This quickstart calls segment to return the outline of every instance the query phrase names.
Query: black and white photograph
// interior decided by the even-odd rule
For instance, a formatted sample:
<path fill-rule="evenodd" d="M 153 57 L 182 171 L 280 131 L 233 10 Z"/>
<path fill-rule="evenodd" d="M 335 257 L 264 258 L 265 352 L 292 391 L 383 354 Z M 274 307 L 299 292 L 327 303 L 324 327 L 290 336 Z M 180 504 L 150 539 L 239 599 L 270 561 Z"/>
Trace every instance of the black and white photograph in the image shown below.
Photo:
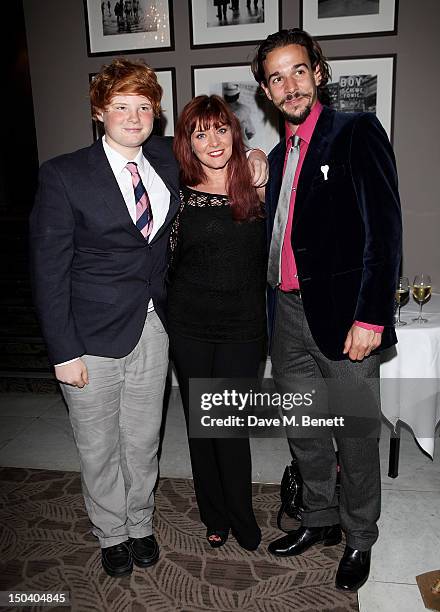
<path fill-rule="evenodd" d="M 240 25 L 252 23 L 264 23 L 264 0 L 206 0 L 207 8 L 207 28 L 230 25 Z"/>
<path fill-rule="evenodd" d="M 363 35 L 396 34 L 398 0 L 301 0 L 301 26 L 313 36 L 331 38 Z"/>
<path fill-rule="evenodd" d="M 223 97 L 239 120 L 242 128 L 244 143 L 249 147 L 262 149 L 267 155 L 278 142 L 280 138 L 278 113 L 259 89 L 248 65 L 234 65 L 231 66 L 192 67 L 193 85 L 193 95 L 218 95 Z"/>
<path fill-rule="evenodd" d="M 332 78 L 328 85 L 332 108 L 342 112 L 373 112 L 381 122 L 391 141 L 392 133 L 393 93 L 394 56 L 377 57 L 329 60 L 332 72 Z"/>
<path fill-rule="evenodd" d="M 364 15 L 379 14 L 379 0 L 318 0 L 318 19 L 325 18 L 355 16 Z"/>
<path fill-rule="evenodd" d="M 280 0 L 189 0 L 191 31 L 191 47 L 247 44 L 257 42 L 279 28 Z"/>
<path fill-rule="evenodd" d="M 126 52 L 143 50 L 172 49 L 172 28 L 169 0 L 84 0 L 86 15 L 88 49 L 89 55 L 99 55 L 116 52 Z"/>
<path fill-rule="evenodd" d="M 176 77 L 175 68 L 155 69 L 158 81 L 163 90 L 163 94 L 161 104 L 161 113 L 160 117 L 156 118 L 154 124 L 153 133 L 162 136 L 174 136 L 175 121 L 177 116 L 176 97 Z M 103 132 L 100 128 L 100 123 L 92 121 L 93 140 L 96 140 L 102 136 Z M 96 73 L 89 73 L 89 82 L 93 79 Z"/>

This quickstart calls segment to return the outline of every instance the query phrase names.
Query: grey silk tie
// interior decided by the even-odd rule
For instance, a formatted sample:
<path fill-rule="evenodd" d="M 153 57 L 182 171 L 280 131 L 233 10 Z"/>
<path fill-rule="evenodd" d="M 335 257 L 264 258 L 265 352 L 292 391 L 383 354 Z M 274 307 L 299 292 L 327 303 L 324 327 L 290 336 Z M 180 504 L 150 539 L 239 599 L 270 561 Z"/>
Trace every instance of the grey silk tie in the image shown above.
<path fill-rule="evenodd" d="M 293 144 L 290 150 L 286 163 L 285 171 L 282 181 L 274 223 L 269 254 L 267 279 L 269 284 L 273 287 L 279 286 L 281 279 L 281 256 L 288 216 L 290 204 L 292 188 L 300 152 L 299 142 L 300 138 L 296 134 L 293 138 Z"/>

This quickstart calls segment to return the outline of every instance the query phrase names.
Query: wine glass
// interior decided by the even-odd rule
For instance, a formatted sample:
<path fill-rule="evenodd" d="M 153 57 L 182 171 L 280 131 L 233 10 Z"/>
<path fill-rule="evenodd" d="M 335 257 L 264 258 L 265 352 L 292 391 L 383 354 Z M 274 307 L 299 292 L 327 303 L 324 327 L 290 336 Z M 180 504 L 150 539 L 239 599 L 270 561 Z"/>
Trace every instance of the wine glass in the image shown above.
<path fill-rule="evenodd" d="M 398 316 L 394 326 L 402 326 L 407 324 L 406 322 L 401 320 L 400 315 L 401 306 L 405 304 L 409 298 L 409 282 L 407 277 L 400 277 L 398 281 L 396 292 L 396 301 L 398 308 Z"/>
<path fill-rule="evenodd" d="M 415 276 L 413 283 L 412 291 L 414 300 L 419 304 L 420 308 L 419 312 L 419 316 L 413 320 L 419 324 L 424 323 L 428 321 L 428 319 L 422 317 L 422 308 L 423 304 L 427 301 L 431 294 L 431 279 L 429 275 L 425 274 L 421 274 Z"/>

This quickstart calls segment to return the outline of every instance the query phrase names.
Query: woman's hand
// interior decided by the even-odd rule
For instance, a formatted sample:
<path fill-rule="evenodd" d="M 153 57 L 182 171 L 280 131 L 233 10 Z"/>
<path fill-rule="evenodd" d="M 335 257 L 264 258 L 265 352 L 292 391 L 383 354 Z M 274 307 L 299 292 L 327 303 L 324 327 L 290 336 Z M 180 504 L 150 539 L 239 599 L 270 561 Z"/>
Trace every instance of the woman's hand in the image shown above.
<path fill-rule="evenodd" d="M 269 176 L 269 169 L 267 157 L 263 151 L 259 149 L 252 149 L 248 152 L 247 156 L 252 179 L 252 183 L 255 188 L 259 188 L 263 187 L 267 183 Z"/>

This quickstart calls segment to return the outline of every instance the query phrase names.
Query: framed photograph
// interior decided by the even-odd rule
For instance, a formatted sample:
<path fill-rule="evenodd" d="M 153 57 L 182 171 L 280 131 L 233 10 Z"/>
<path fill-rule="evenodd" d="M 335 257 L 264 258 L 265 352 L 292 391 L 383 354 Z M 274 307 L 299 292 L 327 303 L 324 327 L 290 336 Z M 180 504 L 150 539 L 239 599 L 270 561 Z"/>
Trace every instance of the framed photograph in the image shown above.
<path fill-rule="evenodd" d="M 397 34 L 397 22 L 398 0 L 301 0 L 301 27 L 313 36 L 319 38 L 334 38 L 393 34 Z"/>
<path fill-rule="evenodd" d="M 244 141 L 247 146 L 253 148 L 261 148 L 267 155 L 280 139 L 280 123 L 279 114 L 260 89 L 253 76 L 249 65 L 233 64 L 234 65 L 210 66 L 192 66 L 192 88 L 194 96 L 205 94 L 210 95 L 219 95 L 227 101 L 241 123 Z"/>
<path fill-rule="evenodd" d="M 160 117 L 155 120 L 153 129 L 153 133 L 162 136 L 174 136 L 174 128 L 177 115 L 177 109 L 175 92 L 176 90 L 176 78 L 175 67 L 169 68 L 155 69 L 158 81 L 163 90 L 162 103 L 161 101 L 162 112 Z M 92 121 L 92 125 L 93 141 L 103 136 L 103 130 L 100 123 Z M 96 73 L 89 73 L 89 82 L 93 79 Z"/>
<path fill-rule="evenodd" d="M 281 22 L 281 0 L 188 0 L 190 14 L 191 48 L 202 47 L 212 47 L 236 45 L 255 44 L 260 42 L 270 34 L 279 30 Z"/>
<path fill-rule="evenodd" d="M 172 0 L 84 0 L 88 55 L 95 56 L 146 51 L 150 52 L 155 51 L 174 50 L 172 10 Z"/>
<path fill-rule="evenodd" d="M 367 111 L 375 113 L 392 142 L 394 95 L 395 55 L 387 56 L 372 56 L 360 58 L 329 59 L 332 73 L 332 79 L 328 86 L 331 99 L 331 107 L 342 112 L 363 112 Z"/>

